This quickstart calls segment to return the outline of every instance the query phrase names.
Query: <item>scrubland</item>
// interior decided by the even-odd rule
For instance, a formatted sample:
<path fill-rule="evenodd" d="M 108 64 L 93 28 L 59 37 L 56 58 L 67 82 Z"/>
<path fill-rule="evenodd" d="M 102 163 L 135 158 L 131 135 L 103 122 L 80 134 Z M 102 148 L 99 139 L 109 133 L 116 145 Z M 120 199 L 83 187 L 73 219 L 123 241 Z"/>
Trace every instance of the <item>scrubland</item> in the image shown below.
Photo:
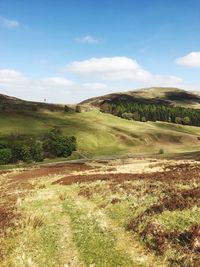
<path fill-rule="evenodd" d="M 1 171 L 0 176 L 0 192 L 1 196 L 0 203 L 0 266 L 4 267 L 13 266 L 37 266 L 41 267 L 58 266 L 148 266 L 200 266 L 200 162 L 192 160 L 172 160 L 149 158 L 125 158 L 116 160 L 96 160 L 85 162 L 61 163 Z"/>

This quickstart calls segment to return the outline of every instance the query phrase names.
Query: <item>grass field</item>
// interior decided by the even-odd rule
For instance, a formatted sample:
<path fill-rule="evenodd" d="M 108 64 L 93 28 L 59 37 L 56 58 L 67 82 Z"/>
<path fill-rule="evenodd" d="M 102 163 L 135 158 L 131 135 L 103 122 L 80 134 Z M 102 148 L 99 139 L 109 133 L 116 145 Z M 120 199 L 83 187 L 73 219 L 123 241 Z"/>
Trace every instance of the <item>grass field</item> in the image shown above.
<path fill-rule="evenodd" d="M 0 267 L 20 267 L 31 266 L 48 267 L 59 266 L 65 267 L 74 266 L 119 267 L 174 266 L 197 267 L 200 263 L 200 197 L 199 184 L 200 163 L 192 161 L 176 161 L 172 160 L 144 159 L 130 159 L 103 161 L 95 161 L 88 163 L 67 163 L 41 166 L 20 170 L 2 171 L 0 175 L 1 198 L 0 205 Z"/>
<path fill-rule="evenodd" d="M 78 150 L 90 156 L 99 155 L 109 155 L 127 153 L 157 153 L 162 147 L 165 152 L 194 151 L 199 150 L 200 146 L 200 142 L 198 138 L 200 134 L 200 128 L 196 127 L 186 126 L 157 122 L 147 122 L 145 123 L 133 121 L 129 121 L 107 114 L 100 113 L 97 109 L 88 112 L 76 113 L 52 112 L 41 112 L 5 113 L 0 113 L 0 126 L 1 124 L 0 135 L 2 136 L 19 133 L 40 135 L 52 128 L 56 126 L 61 128 L 66 134 L 77 136 L 78 146 Z"/>

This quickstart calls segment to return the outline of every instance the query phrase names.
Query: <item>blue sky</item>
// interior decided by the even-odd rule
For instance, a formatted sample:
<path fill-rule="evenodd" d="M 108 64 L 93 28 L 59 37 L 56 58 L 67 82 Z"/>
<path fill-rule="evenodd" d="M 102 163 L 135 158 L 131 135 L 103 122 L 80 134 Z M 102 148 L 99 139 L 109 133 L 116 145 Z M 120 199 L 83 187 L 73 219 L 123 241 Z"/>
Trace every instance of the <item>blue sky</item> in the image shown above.
<path fill-rule="evenodd" d="M 142 87 L 157 86 L 167 86 L 180 87 L 190 90 L 200 90 L 200 2 L 196 0 L 170 0 L 166 1 L 158 0 L 75 0 L 56 1 L 50 0 L 31 1 L 19 0 L 0 0 L 0 93 L 17 96 L 26 99 L 41 101 L 45 98 L 50 102 L 73 103 L 94 96 L 117 91 L 124 91 Z"/>

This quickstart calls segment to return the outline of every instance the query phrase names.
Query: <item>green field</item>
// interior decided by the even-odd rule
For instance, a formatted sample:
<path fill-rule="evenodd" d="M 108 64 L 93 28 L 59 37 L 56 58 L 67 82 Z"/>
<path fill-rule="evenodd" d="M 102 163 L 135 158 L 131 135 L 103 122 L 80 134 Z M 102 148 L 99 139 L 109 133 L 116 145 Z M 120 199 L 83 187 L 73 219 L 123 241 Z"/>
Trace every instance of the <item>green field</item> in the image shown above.
<path fill-rule="evenodd" d="M 157 153 L 162 148 L 166 152 L 176 152 L 195 151 L 200 148 L 200 141 L 197 139 L 200 134 L 200 128 L 196 127 L 178 125 L 158 122 L 144 122 L 130 121 L 113 116 L 113 115 L 101 113 L 98 109 L 86 112 L 78 113 L 52 112 L 48 111 L 38 112 L 25 112 L 21 113 L 17 112 L 3 113 L 0 114 L 0 135 L 5 136 L 11 134 L 29 134 L 40 135 L 46 132 L 53 127 L 59 127 L 67 134 L 76 136 L 78 144 L 78 150 L 90 156 L 99 155 L 110 155 L 124 153 Z"/>

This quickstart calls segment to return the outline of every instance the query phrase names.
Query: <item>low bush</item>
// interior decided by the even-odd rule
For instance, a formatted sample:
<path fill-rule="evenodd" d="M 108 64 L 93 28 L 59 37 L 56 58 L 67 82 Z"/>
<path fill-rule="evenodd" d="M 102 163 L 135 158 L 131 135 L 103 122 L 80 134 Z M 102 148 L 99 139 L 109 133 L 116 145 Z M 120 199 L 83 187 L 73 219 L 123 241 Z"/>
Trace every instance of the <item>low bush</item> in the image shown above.
<path fill-rule="evenodd" d="M 164 150 L 161 148 L 158 153 L 160 154 L 164 154 Z"/>
<path fill-rule="evenodd" d="M 10 163 L 10 162 L 12 158 L 12 153 L 11 149 L 7 148 L 4 148 L 0 149 L 0 164 L 6 164 Z"/>

